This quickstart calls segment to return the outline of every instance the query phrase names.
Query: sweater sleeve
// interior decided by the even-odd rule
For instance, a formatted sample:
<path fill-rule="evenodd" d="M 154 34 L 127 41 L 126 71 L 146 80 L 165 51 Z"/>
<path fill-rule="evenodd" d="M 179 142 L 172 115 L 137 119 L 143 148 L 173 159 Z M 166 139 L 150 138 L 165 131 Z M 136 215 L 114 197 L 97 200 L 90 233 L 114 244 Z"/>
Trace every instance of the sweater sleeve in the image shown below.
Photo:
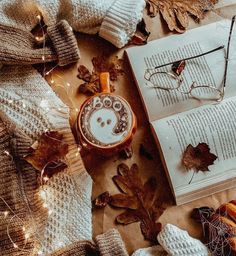
<path fill-rule="evenodd" d="M 92 34 L 100 33 L 98 34 L 118 47 L 123 47 L 129 40 L 135 32 L 138 22 L 142 19 L 143 11 L 145 4 L 145 0 L 132 0 L 128 1 L 124 0 L 101 0 L 99 1 L 89 0 L 11 0 L 2 0 L 0 3 L 0 23 L 4 25 L 11 25 L 30 30 L 36 26 L 38 22 L 38 15 L 42 16 L 47 25 L 51 25 L 63 19 L 67 20 L 68 22 L 75 31 Z"/>

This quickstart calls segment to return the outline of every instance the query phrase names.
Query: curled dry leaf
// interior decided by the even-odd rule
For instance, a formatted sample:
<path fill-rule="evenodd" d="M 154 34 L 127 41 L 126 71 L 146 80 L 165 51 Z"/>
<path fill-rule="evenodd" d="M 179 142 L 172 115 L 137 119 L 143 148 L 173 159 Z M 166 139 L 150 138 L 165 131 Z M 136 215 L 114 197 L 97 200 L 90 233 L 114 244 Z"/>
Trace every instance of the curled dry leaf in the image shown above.
<path fill-rule="evenodd" d="M 182 164 L 184 165 L 186 169 L 190 170 L 193 169 L 193 174 L 189 182 L 189 184 L 191 183 L 195 174 L 196 173 L 200 171 L 204 172 L 209 171 L 209 166 L 212 165 L 217 158 L 217 156 L 211 153 L 210 154 L 210 149 L 208 145 L 205 143 L 200 143 L 195 147 L 193 147 L 190 143 L 187 147 L 183 154 L 182 160 Z"/>
<path fill-rule="evenodd" d="M 105 192 L 101 194 L 96 198 L 93 201 L 93 206 L 97 208 L 102 208 L 106 207 L 106 206 L 110 201 L 111 197 L 110 199 L 110 195 L 108 191 Z"/>
<path fill-rule="evenodd" d="M 44 175 L 50 177 L 54 174 L 64 170 L 67 166 L 62 160 L 68 152 L 68 144 L 63 142 L 63 135 L 57 131 L 51 131 L 43 133 L 40 137 L 39 140 L 32 145 L 30 149 L 30 153 L 26 156 L 24 158 L 27 162 L 31 164 L 35 169 L 41 172 L 43 171 Z"/>
<path fill-rule="evenodd" d="M 114 58 L 110 58 L 107 56 L 102 55 L 100 56 L 95 57 L 92 59 L 93 69 L 91 73 L 88 68 L 81 64 L 78 68 L 78 73 L 77 77 L 85 82 L 79 86 L 79 92 L 82 93 L 92 95 L 102 91 L 101 90 L 99 82 L 99 77 L 101 72 L 109 72 L 110 76 L 110 80 L 114 82 L 118 80 L 118 76 L 124 73 L 123 68 L 123 60 L 118 58 L 116 55 Z M 115 90 L 114 85 L 110 85 L 112 93 Z"/>
<path fill-rule="evenodd" d="M 126 210 L 115 218 L 118 223 L 126 225 L 135 222 L 140 222 L 140 226 L 142 233 L 146 239 L 154 243 L 157 243 L 157 236 L 161 229 L 161 224 L 156 220 L 161 216 L 165 209 L 163 205 L 162 201 L 158 195 L 157 190 L 157 183 L 156 178 L 152 177 L 144 184 L 139 176 L 138 167 L 136 164 L 133 164 L 130 169 L 127 165 L 121 163 L 118 167 L 118 175 L 114 176 L 113 180 L 116 185 L 122 193 L 111 196 L 109 204 L 115 207 L 123 208 Z"/>
<path fill-rule="evenodd" d="M 147 44 L 147 41 L 149 37 L 150 33 L 151 32 L 148 32 L 146 28 L 146 24 L 143 18 L 142 21 L 138 23 L 136 31 L 134 35 L 131 39 L 130 44 L 137 45 L 142 45 Z"/>
<path fill-rule="evenodd" d="M 147 4 L 148 13 L 151 17 L 155 17 L 159 11 L 171 31 L 176 31 L 181 33 L 185 32 L 185 31 L 189 24 L 189 16 L 192 16 L 199 20 L 204 18 L 204 13 L 213 9 L 214 4 L 218 2 L 217 0 L 146 0 Z"/>

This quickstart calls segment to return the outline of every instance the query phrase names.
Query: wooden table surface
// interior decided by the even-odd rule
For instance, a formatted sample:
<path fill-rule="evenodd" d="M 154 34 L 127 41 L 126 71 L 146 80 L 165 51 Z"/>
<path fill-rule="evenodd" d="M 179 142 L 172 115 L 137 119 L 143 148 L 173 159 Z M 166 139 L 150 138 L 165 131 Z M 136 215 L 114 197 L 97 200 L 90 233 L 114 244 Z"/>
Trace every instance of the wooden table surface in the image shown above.
<path fill-rule="evenodd" d="M 139 167 L 141 176 L 144 181 L 151 176 L 155 176 L 158 181 L 158 186 L 161 196 L 167 196 L 172 197 L 168 183 L 160 159 L 158 151 L 151 133 L 147 119 L 135 84 L 130 70 L 127 63 L 125 73 L 115 84 L 116 89 L 115 94 L 123 96 L 130 104 L 137 117 L 138 124 L 138 128 L 133 141 L 133 155 L 131 159 L 126 160 L 120 159 L 117 154 L 109 158 L 100 157 L 95 155 L 89 154 L 84 155 L 83 159 L 87 170 L 92 177 L 94 182 L 93 187 L 93 198 L 107 190 L 112 194 L 119 192 L 111 179 L 117 173 L 116 168 L 119 163 L 124 162 L 129 166 L 133 163 L 137 163 Z M 81 34 L 77 34 L 78 43 L 81 53 L 81 59 L 77 64 L 63 69 L 57 69 L 52 75 L 55 82 L 51 85 L 60 98 L 71 107 L 71 124 L 73 125 L 80 107 L 82 103 L 87 97 L 77 92 L 78 86 L 83 82 L 77 78 L 77 66 L 82 64 L 92 69 L 91 59 L 103 53 L 109 56 L 116 56 L 123 57 L 124 49 L 117 49 L 109 43 L 97 36 L 93 36 Z M 210 206 L 215 208 L 223 203 L 236 198 L 236 189 L 232 189 L 227 191 L 210 196 L 179 207 L 173 205 L 166 210 L 160 219 L 162 224 L 171 223 L 189 231 L 189 233 L 195 237 L 201 237 L 201 227 L 188 216 L 193 208 L 203 206 Z M 130 253 L 139 248 L 150 246 L 149 242 L 144 240 L 139 227 L 139 223 L 132 224 L 125 226 L 115 224 L 115 218 L 122 210 L 113 209 L 108 206 L 106 208 L 93 211 L 93 224 L 94 236 L 114 227 L 119 230 L 126 244 L 127 248 Z M 236 12 L 236 3 L 235 5 L 217 9 L 215 12 L 209 13 L 201 24 L 197 24 L 192 21 L 190 23 L 191 28 L 219 20 L 223 17 L 230 17 Z M 145 15 L 146 22 L 151 33 L 150 40 L 156 39 L 167 35 L 166 28 L 159 17 L 151 19 Z M 154 158 L 153 160 L 149 160 L 139 154 L 139 149 L 141 142 L 149 150 Z"/>

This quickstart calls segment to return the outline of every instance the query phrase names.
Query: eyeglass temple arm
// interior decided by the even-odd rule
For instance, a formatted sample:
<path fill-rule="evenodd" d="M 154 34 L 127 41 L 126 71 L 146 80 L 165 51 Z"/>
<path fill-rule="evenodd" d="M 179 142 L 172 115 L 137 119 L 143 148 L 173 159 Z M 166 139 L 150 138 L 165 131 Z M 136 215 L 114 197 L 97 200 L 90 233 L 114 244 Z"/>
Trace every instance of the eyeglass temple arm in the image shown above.
<path fill-rule="evenodd" d="M 226 47 L 223 45 L 222 45 L 218 47 L 209 51 L 202 53 L 198 55 L 182 59 L 172 62 L 167 63 L 159 66 L 154 67 L 154 69 L 156 69 L 170 65 L 176 62 L 186 61 L 192 59 L 198 58 L 203 56 L 214 52 L 222 49 Z"/>
<path fill-rule="evenodd" d="M 229 51 L 231 39 L 232 34 L 233 30 L 234 22 L 235 24 L 236 15 L 235 15 L 232 17 L 230 30 L 228 40 L 227 47 L 226 56 L 226 60 L 225 69 L 223 83 L 223 87 L 226 87 L 227 73 L 228 69 L 229 55 Z"/>

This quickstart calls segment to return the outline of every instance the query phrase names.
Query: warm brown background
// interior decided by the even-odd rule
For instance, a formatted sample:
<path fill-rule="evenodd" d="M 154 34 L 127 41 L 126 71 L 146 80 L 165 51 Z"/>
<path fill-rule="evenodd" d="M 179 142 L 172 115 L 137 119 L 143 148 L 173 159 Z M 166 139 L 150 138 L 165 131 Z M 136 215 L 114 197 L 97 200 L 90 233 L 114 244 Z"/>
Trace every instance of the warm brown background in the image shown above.
<path fill-rule="evenodd" d="M 138 119 L 138 129 L 133 142 L 133 149 L 134 153 L 132 158 L 127 160 L 122 160 L 116 155 L 110 158 L 101 158 L 87 153 L 84 157 L 84 162 L 87 170 L 94 180 L 93 193 L 93 198 L 107 190 L 112 194 L 117 193 L 117 189 L 113 183 L 111 177 L 116 174 L 116 168 L 119 163 L 123 161 L 130 166 L 133 163 L 137 163 L 140 169 L 141 177 L 145 180 L 151 176 L 157 176 L 160 192 L 163 196 L 167 195 L 171 197 L 170 191 L 154 140 L 151 134 L 148 122 L 146 117 L 134 82 L 129 68 L 127 64 L 126 74 L 118 80 L 115 84 L 116 89 L 115 93 L 122 96 L 129 101 Z M 91 59 L 96 56 L 102 53 L 123 57 L 124 49 L 118 50 L 106 41 L 95 36 L 77 34 L 78 43 L 81 53 L 81 58 L 78 64 L 64 70 L 56 70 L 53 74 L 53 79 L 55 82 L 52 86 L 59 95 L 71 108 L 71 124 L 73 125 L 78 111 L 82 103 L 86 98 L 85 96 L 77 93 L 77 88 L 82 82 L 77 77 L 77 66 L 83 64 L 92 69 Z M 193 208 L 206 205 L 216 208 L 223 203 L 236 198 L 236 189 L 232 189 L 227 191 L 210 196 L 179 207 L 175 206 L 169 207 L 160 219 L 163 225 L 167 223 L 171 223 L 189 231 L 190 234 L 196 237 L 201 237 L 201 230 L 200 226 L 190 219 L 189 214 Z M 93 211 L 93 222 L 94 236 L 103 232 L 113 227 L 118 228 L 126 244 L 127 248 L 130 253 L 139 248 L 150 246 L 149 242 L 144 241 L 138 223 L 132 224 L 126 226 L 116 225 L 114 221 L 116 216 L 122 211 L 112 209 L 108 205 L 105 209 Z M 215 11 L 207 14 L 205 19 L 199 24 L 194 23 L 191 19 L 190 28 L 216 21 L 222 19 L 222 17 L 231 18 L 233 14 L 236 14 L 236 1 L 232 0 L 220 1 Z M 166 28 L 159 16 L 152 19 L 144 15 L 149 29 L 151 33 L 149 40 L 153 40 L 168 35 Z M 144 144 L 148 150 L 152 153 L 154 160 L 149 160 L 144 157 L 139 155 L 139 150 L 140 143 Z M 223 7 L 221 5 L 229 5 Z M 70 82 L 70 86 L 66 85 Z"/>

